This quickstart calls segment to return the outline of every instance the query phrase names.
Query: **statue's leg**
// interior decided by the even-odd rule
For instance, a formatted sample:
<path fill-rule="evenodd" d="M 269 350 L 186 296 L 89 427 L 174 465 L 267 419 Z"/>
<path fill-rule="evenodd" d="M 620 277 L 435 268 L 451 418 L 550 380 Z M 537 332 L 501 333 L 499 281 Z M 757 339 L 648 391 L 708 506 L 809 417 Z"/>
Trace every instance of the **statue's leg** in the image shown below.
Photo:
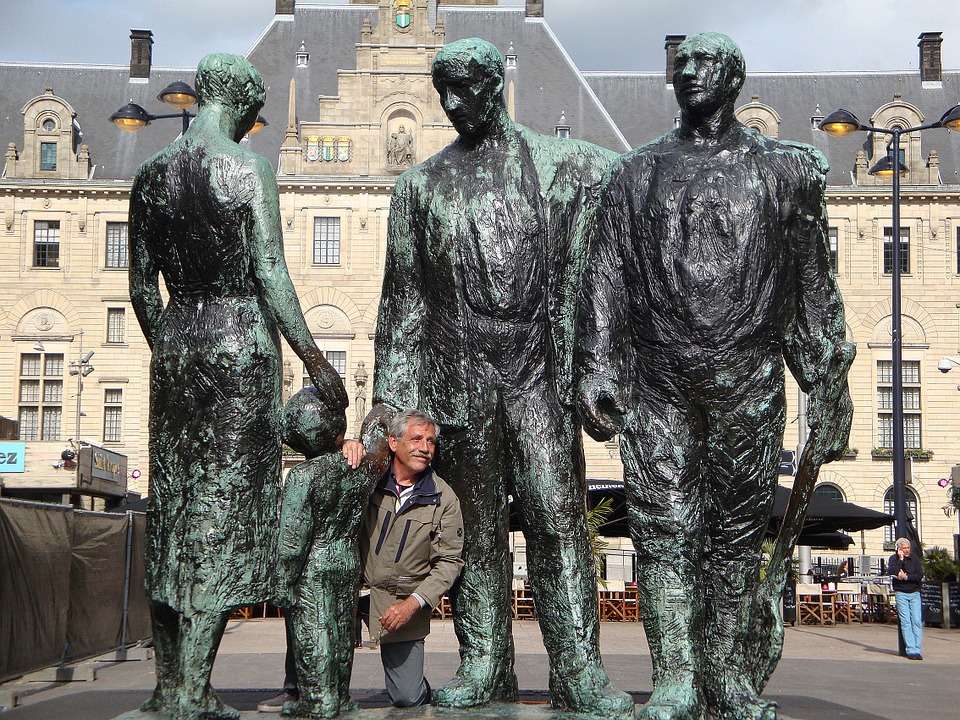
<path fill-rule="evenodd" d="M 209 682 L 218 647 L 229 616 L 228 612 L 195 611 L 192 615 L 182 615 L 180 634 L 180 650 L 182 666 L 182 682 L 177 694 L 177 708 L 171 720 L 238 720 L 239 713 L 222 702 Z"/>
<path fill-rule="evenodd" d="M 163 603 L 151 601 L 150 605 L 155 655 L 155 667 L 157 678 L 157 684 L 153 694 L 141 707 L 142 712 L 159 712 L 167 709 L 171 711 L 175 708 L 177 693 L 181 680 L 181 668 L 179 652 L 180 627 L 181 617 L 179 613 Z"/>
<path fill-rule="evenodd" d="M 711 711 L 722 720 L 766 720 L 776 717 L 775 704 L 759 698 L 750 669 L 753 657 L 759 650 L 751 635 L 751 612 L 759 581 L 760 548 L 769 519 L 776 487 L 783 438 L 784 410 L 782 378 L 777 367 L 771 371 L 762 369 L 738 385 L 738 394 L 710 410 L 711 439 L 708 459 L 707 524 L 711 537 L 711 549 L 704 577 L 708 602 L 706 610 L 705 688 Z"/>
<path fill-rule="evenodd" d="M 543 639 L 550 661 L 550 693 L 553 706 L 603 718 L 635 718 L 635 707 L 631 696 L 612 687 L 600 657 L 596 568 L 586 523 L 584 463 L 581 436 L 569 410 L 562 408 L 551 387 L 543 383 L 509 400 L 506 444 L 526 540 L 528 570 Z"/>
<path fill-rule="evenodd" d="M 311 567 L 301 578 L 296 605 L 289 610 L 293 633 L 294 648 L 298 685 L 298 700 L 288 705 L 283 714 L 290 717 L 323 718 L 337 717 L 339 711 L 340 679 L 338 647 L 341 632 L 339 619 L 332 616 L 333 589 L 324 586 L 324 581 L 331 580 Z"/>
<path fill-rule="evenodd" d="M 508 512 L 499 438 L 502 414 L 494 409 L 466 430 L 443 435 L 436 465 L 438 472 L 452 487 L 459 497 L 464 523 L 464 569 L 451 597 L 455 631 L 460 644 L 461 664 L 453 680 L 433 691 L 432 704 L 447 707 L 470 707 L 498 700 L 513 701 L 518 697 L 509 601 L 512 573 L 508 542 Z"/>
<path fill-rule="evenodd" d="M 702 447 L 693 415 L 662 401 L 641 404 L 634 420 L 621 437 L 621 455 L 625 471 L 625 485 L 631 534 L 637 554 L 639 604 L 653 663 L 653 691 L 650 699 L 640 710 L 639 717 L 648 720 L 699 720 L 703 715 L 703 701 L 699 679 L 703 604 L 700 561 L 703 551 L 703 513 L 699 495 Z"/>

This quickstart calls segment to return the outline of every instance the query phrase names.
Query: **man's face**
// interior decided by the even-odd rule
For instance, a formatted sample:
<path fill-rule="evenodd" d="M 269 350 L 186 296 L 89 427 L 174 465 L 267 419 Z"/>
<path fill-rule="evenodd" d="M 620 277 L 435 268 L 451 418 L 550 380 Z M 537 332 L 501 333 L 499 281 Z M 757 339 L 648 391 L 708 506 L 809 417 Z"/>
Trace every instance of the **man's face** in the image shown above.
<path fill-rule="evenodd" d="M 464 62 L 450 61 L 437 66 L 434 72 L 433 82 L 438 93 L 443 110 L 459 134 L 468 138 L 480 138 L 486 133 L 495 115 L 497 95 L 502 91 L 502 81 L 495 76 L 488 76 L 483 68 L 474 61 Z"/>
<path fill-rule="evenodd" d="M 725 62 L 720 53 L 715 49 L 703 44 L 685 42 L 679 46 L 675 60 L 673 76 L 674 90 L 680 107 L 686 111 L 698 114 L 708 115 L 718 110 L 727 102 L 734 99 L 739 89 L 736 85 L 737 79 L 729 62 Z"/>
<path fill-rule="evenodd" d="M 391 435 L 387 438 L 390 449 L 394 454 L 394 460 L 395 470 L 397 474 L 419 476 L 429 467 L 435 452 L 436 440 L 436 431 L 434 425 L 421 423 L 410 423 L 401 439 Z"/>
<path fill-rule="evenodd" d="M 909 544 L 905 544 L 900 547 L 900 551 L 903 557 L 905 558 L 910 556 L 911 547 Z"/>

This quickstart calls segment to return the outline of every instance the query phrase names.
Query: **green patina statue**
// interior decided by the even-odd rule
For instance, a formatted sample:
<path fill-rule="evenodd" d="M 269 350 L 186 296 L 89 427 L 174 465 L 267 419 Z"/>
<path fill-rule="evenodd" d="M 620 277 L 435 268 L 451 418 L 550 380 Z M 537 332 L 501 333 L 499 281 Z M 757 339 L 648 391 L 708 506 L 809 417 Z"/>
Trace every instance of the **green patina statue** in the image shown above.
<path fill-rule="evenodd" d="M 735 121 L 734 103 L 746 76 L 741 50 L 725 35 L 706 33 L 686 39 L 678 48 L 672 81 L 681 112 L 680 128 L 616 160 L 600 194 L 595 217 L 585 223 L 592 233 L 579 306 L 577 354 L 578 402 L 585 429 L 598 440 L 620 433 L 631 533 L 637 553 L 640 606 L 654 665 L 654 691 L 640 716 L 650 720 L 775 719 L 775 705 L 758 697 L 779 655 L 782 632 L 779 619 L 758 596 L 760 547 L 774 500 L 785 418 L 784 360 L 809 400 L 808 466 L 838 458 L 846 445 L 853 411 L 845 379 L 854 351 L 846 342 L 843 303 L 830 267 L 824 198 L 826 161 L 814 147 L 773 140 Z"/>
<path fill-rule="evenodd" d="M 297 679 L 298 700 L 282 711 L 285 718 L 332 718 L 357 707 L 349 693 L 355 643 L 353 631 L 362 572 L 358 535 L 373 487 L 387 470 L 390 455 L 386 440 L 375 430 L 364 437 L 369 452 L 358 467 L 352 467 L 340 451 L 346 427 L 345 412 L 327 406 L 312 386 L 299 391 L 285 406 L 283 416 L 284 442 L 308 458 L 289 471 L 283 488 L 277 568 L 277 603 L 287 609 L 291 623 Z"/>
<path fill-rule="evenodd" d="M 263 79 L 247 59 L 216 53 L 201 60 L 195 77 L 200 109 L 187 132 L 137 171 L 130 202 L 131 238 L 130 297 L 144 334 L 152 350 L 150 436 L 151 489 L 146 542 L 147 590 L 150 599 L 156 651 L 157 688 L 140 712 L 177 720 L 237 718 L 237 712 L 224 706 L 209 683 L 211 669 L 230 610 L 269 599 L 274 558 L 281 456 L 280 421 L 281 355 L 278 328 L 302 360 L 328 406 L 342 410 L 348 404 L 342 381 L 313 342 L 287 271 L 283 253 L 276 179 L 267 161 L 237 143 L 251 128 L 264 101 Z M 170 300 L 164 306 L 157 277 L 162 273 Z"/>
<path fill-rule="evenodd" d="M 550 694 L 554 706 L 607 718 L 633 718 L 633 699 L 612 687 L 601 663 L 595 572 L 585 519 L 585 481 L 580 428 L 573 409 L 572 366 L 575 302 L 585 253 L 575 227 L 613 155 L 590 144 L 538 135 L 510 120 L 503 98 L 503 60 L 493 44 L 471 38 L 447 45 L 435 57 L 432 76 L 443 108 L 460 136 L 449 147 L 399 177 L 392 199 L 384 280 L 377 330 L 373 413 L 415 406 L 435 417 L 443 426 L 443 443 L 434 464 L 460 498 L 465 525 L 464 572 L 451 598 L 462 663 L 453 681 L 433 692 L 436 706 L 467 707 L 518 697 L 509 603 L 512 573 L 508 543 L 507 495 L 516 498 L 526 539 L 529 574 L 550 666 Z"/>

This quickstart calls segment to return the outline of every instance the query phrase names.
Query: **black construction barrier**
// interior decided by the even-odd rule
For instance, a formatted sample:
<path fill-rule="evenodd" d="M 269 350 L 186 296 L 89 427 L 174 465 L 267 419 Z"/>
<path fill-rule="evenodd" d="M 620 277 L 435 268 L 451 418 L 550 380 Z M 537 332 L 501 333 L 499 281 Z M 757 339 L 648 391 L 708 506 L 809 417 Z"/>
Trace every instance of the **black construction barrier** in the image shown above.
<path fill-rule="evenodd" d="M 127 646 L 150 636 L 149 611 L 144 589 L 143 553 L 145 521 L 143 514 L 129 512 L 123 515 L 79 511 L 67 506 L 0 499 L 0 682 L 38 669 L 104 653 Z"/>

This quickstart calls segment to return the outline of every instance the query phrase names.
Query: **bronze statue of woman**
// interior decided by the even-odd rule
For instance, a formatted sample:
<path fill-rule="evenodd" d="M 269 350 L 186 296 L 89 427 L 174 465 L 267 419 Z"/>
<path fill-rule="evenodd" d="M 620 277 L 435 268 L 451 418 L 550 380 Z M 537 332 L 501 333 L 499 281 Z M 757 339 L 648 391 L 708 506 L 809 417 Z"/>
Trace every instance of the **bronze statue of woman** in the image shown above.
<path fill-rule="evenodd" d="M 237 144 L 252 127 L 266 96 L 258 71 L 243 57 L 213 53 L 202 60 L 196 74 L 199 111 L 186 133 L 139 168 L 130 201 L 131 242 L 130 299 L 151 349 L 150 474 L 151 487 L 146 546 L 147 580 L 156 646 L 157 688 L 141 711 L 178 720 L 239 717 L 236 711 L 223 705 L 208 681 L 227 617 L 234 608 L 269 599 L 271 561 L 274 555 L 280 466 L 281 332 L 302 361 L 329 407 L 346 408 L 347 396 L 341 380 L 312 340 L 284 260 L 276 178 L 266 159 Z M 165 305 L 158 285 L 162 273 L 169 299 Z"/>

